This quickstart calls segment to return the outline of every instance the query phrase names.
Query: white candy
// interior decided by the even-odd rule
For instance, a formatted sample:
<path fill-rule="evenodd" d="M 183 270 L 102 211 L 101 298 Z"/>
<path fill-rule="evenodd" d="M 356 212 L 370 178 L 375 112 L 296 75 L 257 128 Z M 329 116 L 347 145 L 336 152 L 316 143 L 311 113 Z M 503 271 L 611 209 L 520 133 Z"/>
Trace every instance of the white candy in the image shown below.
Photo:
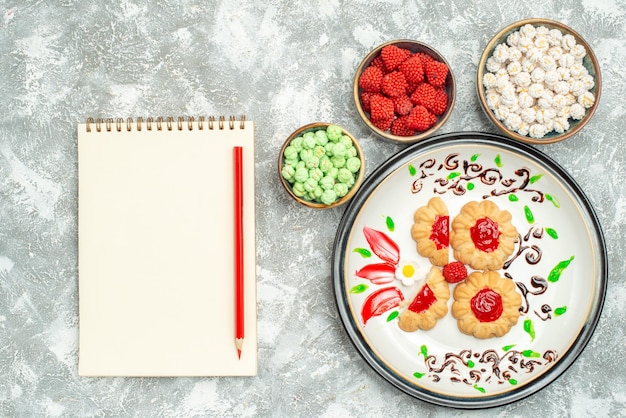
<path fill-rule="evenodd" d="M 570 119 L 578 120 L 583 118 L 587 109 L 595 104 L 595 96 L 591 91 L 595 86 L 595 81 L 583 64 L 583 59 L 587 53 L 583 45 L 577 44 L 576 40 L 571 34 L 563 34 L 560 30 L 526 24 L 517 31 L 510 34 L 504 43 L 497 45 L 486 62 L 486 72 L 482 80 L 487 104 L 497 118 L 509 129 L 534 138 L 542 138 L 550 132 L 562 133 L 570 128 Z"/>

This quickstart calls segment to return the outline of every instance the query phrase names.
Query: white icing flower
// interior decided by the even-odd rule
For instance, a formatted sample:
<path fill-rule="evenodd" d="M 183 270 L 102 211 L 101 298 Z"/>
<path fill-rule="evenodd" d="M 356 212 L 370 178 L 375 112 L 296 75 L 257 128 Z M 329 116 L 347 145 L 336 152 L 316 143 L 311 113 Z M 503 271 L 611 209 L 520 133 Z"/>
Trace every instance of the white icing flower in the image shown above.
<path fill-rule="evenodd" d="M 527 108 L 525 108 L 521 111 L 520 115 L 524 123 L 531 124 L 536 121 L 536 110 L 531 107 Z"/>
<path fill-rule="evenodd" d="M 401 260 L 398 264 L 395 273 L 395 278 L 401 281 L 404 286 L 412 286 L 415 282 L 419 282 L 424 281 L 429 271 L 429 267 L 423 263 L 418 263 L 412 260 Z"/>
<path fill-rule="evenodd" d="M 518 74 L 523 70 L 519 61 L 513 61 L 508 64 L 506 68 L 508 73 L 510 76 L 514 76 Z"/>
<path fill-rule="evenodd" d="M 553 46 L 548 49 L 547 54 L 548 55 L 552 57 L 555 61 L 559 60 L 563 53 L 562 47 L 558 46 Z"/>
<path fill-rule="evenodd" d="M 498 44 L 494 50 L 492 57 L 498 62 L 502 64 L 506 63 L 509 57 L 508 47 L 506 44 L 502 43 Z"/>
<path fill-rule="evenodd" d="M 519 129 L 522 123 L 522 119 L 521 118 L 518 114 L 514 113 L 510 113 L 506 118 L 504 121 L 505 126 L 509 129 L 510 129 L 514 131 L 520 130 Z"/>
<path fill-rule="evenodd" d="M 567 117 L 558 117 L 554 120 L 553 129 L 554 131 L 560 134 L 564 132 L 569 129 L 570 125 Z"/>
<path fill-rule="evenodd" d="M 582 45 L 578 44 L 571 48 L 570 52 L 577 60 L 581 60 L 585 57 L 587 53 L 585 47 Z"/>
<path fill-rule="evenodd" d="M 501 95 L 495 91 L 495 89 L 486 92 L 486 97 L 485 95 L 487 105 L 490 109 L 495 110 L 500 105 Z"/>
<path fill-rule="evenodd" d="M 569 114 L 571 118 L 575 120 L 579 120 L 583 118 L 585 114 L 585 107 L 578 103 L 575 103 L 570 106 L 569 110 Z"/>
<path fill-rule="evenodd" d="M 595 102 L 595 97 L 591 92 L 587 91 L 586 92 L 578 96 L 578 103 L 583 106 L 583 107 L 588 108 L 592 107 Z"/>
<path fill-rule="evenodd" d="M 555 69 L 557 64 L 555 60 L 551 56 L 547 55 L 544 55 L 539 62 L 539 64 L 544 71 L 550 71 Z"/>
<path fill-rule="evenodd" d="M 565 53 L 563 54 L 562 54 L 558 61 L 559 66 L 562 67 L 568 68 L 572 66 L 575 62 L 575 59 L 573 55 L 569 53 Z"/>
<path fill-rule="evenodd" d="M 538 35 L 535 39 L 534 43 L 535 47 L 543 53 L 543 52 L 547 51 L 550 46 L 548 39 L 545 35 L 546 34 L 540 34 L 542 35 Z"/>
<path fill-rule="evenodd" d="M 518 45 L 519 41 L 519 40 L 521 36 L 519 31 L 515 31 L 508 36 L 506 42 L 510 47 L 514 47 Z"/>
<path fill-rule="evenodd" d="M 577 43 L 573 35 L 569 34 L 566 34 L 562 36 L 561 45 L 565 51 L 568 51 L 575 47 Z"/>
<path fill-rule="evenodd" d="M 541 68 L 539 68 L 539 67 L 534 69 L 530 75 L 533 82 L 537 83 L 541 83 L 544 81 L 546 72 Z"/>
<path fill-rule="evenodd" d="M 560 77 L 556 70 L 549 70 L 551 71 L 546 71 L 545 74 L 544 81 L 547 87 L 552 88 L 559 80 L 560 82 Z"/>
<path fill-rule="evenodd" d="M 495 87 L 497 82 L 497 78 L 496 77 L 493 73 L 489 72 L 488 72 L 484 74 L 483 79 L 483 85 L 487 90 Z"/>
<path fill-rule="evenodd" d="M 549 32 L 549 37 L 551 45 L 556 46 L 560 46 L 561 44 L 562 37 L 563 35 L 561 31 L 557 29 L 551 29 Z"/>
<path fill-rule="evenodd" d="M 518 100 L 519 106 L 523 109 L 532 107 L 535 103 L 535 99 L 527 92 L 521 92 L 518 96 Z"/>
<path fill-rule="evenodd" d="M 569 90 L 574 96 L 578 97 L 588 91 L 584 88 L 584 83 L 580 80 L 571 80 L 569 83 Z"/>
<path fill-rule="evenodd" d="M 492 56 L 487 59 L 486 63 L 486 67 L 487 71 L 494 73 L 498 71 L 502 66 L 502 64 L 496 60 L 493 56 Z"/>
<path fill-rule="evenodd" d="M 514 78 L 514 84 L 521 87 L 526 87 L 530 86 L 531 82 L 531 77 L 529 73 L 524 71 L 517 74 Z"/>
<path fill-rule="evenodd" d="M 528 93 L 534 98 L 538 98 L 542 96 L 544 88 L 542 83 L 533 83 L 529 88 Z"/>
<path fill-rule="evenodd" d="M 516 61 L 520 61 L 523 55 L 521 51 L 515 46 L 511 46 L 510 48 L 509 46 L 509 61 L 511 62 Z"/>
<path fill-rule="evenodd" d="M 531 46 L 532 48 L 533 43 L 532 39 L 521 35 L 517 44 L 518 49 L 523 53 L 526 53 Z"/>
<path fill-rule="evenodd" d="M 554 84 L 553 90 L 555 94 L 558 94 L 565 95 L 570 91 L 570 87 L 568 82 L 566 81 L 558 81 L 558 82 Z"/>
<path fill-rule="evenodd" d="M 522 37 L 526 37 L 531 39 L 536 36 L 537 30 L 533 25 L 528 23 L 523 26 L 519 29 L 519 31 Z"/>
<path fill-rule="evenodd" d="M 546 129 L 542 124 L 536 123 L 532 125 L 531 125 L 529 129 L 528 135 L 532 137 L 532 138 L 536 138 L 539 139 L 544 137 L 546 133 Z"/>
<path fill-rule="evenodd" d="M 588 74 L 587 70 L 582 63 L 575 63 L 569 68 L 571 77 L 575 79 L 579 79 Z"/>
<path fill-rule="evenodd" d="M 584 87 L 588 90 L 590 90 L 594 88 L 595 84 L 594 79 L 591 75 L 588 74 L 580 78 L 583 83 Z"/>

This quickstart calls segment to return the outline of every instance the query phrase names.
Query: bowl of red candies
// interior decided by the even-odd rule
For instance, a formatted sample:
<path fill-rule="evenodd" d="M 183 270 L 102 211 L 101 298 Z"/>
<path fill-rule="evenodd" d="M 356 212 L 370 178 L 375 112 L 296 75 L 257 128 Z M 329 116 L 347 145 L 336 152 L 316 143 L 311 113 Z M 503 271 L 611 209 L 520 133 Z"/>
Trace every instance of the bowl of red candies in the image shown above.
<path fill-rule="evenodd" d="M 413 40 L 393 40 L 380 45 L 372 50 L 361 62 L 354 76 L 353 88 L 355 105 L 360 116 L 366 125 L 376 134 L 386 140 L 398 143 L 413 143 L 430 136 L 444 125 L 450 116 L 456 100 L 456 81 L 450 66 L 443 56 L 433 48 L 421 42 Z"/>

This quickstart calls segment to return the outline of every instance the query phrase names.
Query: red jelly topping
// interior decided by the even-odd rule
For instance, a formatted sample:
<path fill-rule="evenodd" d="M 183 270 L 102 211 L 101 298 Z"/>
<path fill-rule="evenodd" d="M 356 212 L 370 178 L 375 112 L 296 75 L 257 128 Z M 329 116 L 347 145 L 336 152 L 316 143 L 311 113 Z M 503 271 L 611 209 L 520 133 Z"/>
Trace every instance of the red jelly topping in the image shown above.
<path fill-rule="evenodd" d="M 475 295 L 471 300 L 471 308 L 477 319 L 481 322 L 492 322 L 498 319 L 502 315 L 503 307 L 501 295 L 489 288 L 484 288 Z"/>
<path fill-rule="evenodd" d="M 470 228 L 470 234 L 473 242 L 477 249 L 489 253 L 494 251 L 498 248 L 500 231 L 499 231 L 497 222 L 485 217 L 477 220 L 474 226 Z"/>
<path fill-rule="evenodd" d="M 430 240 L 434 242 L 436 246 L 437 250 L 448 248 L 449 244 L 449 216 L 445 215 L 437 215 L 433 224 L 431 230 Z"/>
<path fill-rule="evenodd" d="M 428 285 L 429 284 L 425 284 L 416 296 L 408 308 L 411 312 L 420 313 L 426 311 L 433 304 L 437 301 L 434 293 Z"/>

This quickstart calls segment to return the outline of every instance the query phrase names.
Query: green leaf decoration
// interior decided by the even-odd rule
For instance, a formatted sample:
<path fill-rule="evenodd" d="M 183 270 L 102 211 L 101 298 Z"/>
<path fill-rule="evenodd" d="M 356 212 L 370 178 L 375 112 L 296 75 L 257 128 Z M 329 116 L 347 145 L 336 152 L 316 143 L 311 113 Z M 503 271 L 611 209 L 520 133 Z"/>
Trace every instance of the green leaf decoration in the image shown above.
<path fill-rule="evenodd" d="M 460 176 L 460 173 L 458 172 L 451 172 L 448 176 L 447 178 L 450 179 L 456 178 L 456 177 Z"/>
<path fill-rule="evenodd" d="M 386 322 L 389 322 L 393 320 L 397 317 L 398 317 L 399 313 L 398 311 L 392 311 L 387 318 Z"/>
<path fill-rule="evenodd" d="M 415 176 L 417 172 L 416 168 L 412 165 L 410 163 L 408 166 L 409 172 L 411 176 Z"/>
<path fill-rule="evenodd" d="M 502 163 L 500 154 L 497 154 L 494 161 L 497 167 L 501 168 L 503 165 Z"/>
<path fill-rule="evenodd" d="M 548 276 L 547 280 L 552 283 L 553 283 L 557 282 L 560 278 L 563 272 L 570 264 L 574 259 L 574 256 L 571 256 L 569 259 L 561 261 L 552 269 Z"/>
<path fill-rule="evenodd" d="M 522 351 L 522 355 L 525 357 L 530 358 L 540 358 L 541 356 L 541 354 L 532 350 L 529 349 L 527 350 Z"/>
<path fill-rule="evenodd" d="M 366 258 L 368 258 L 372 256 L 372 255 L 371 251 L 367 249 L 363 248 L 356 248 L 352 251 L 359 254 L 363 257 Z"/>
<path fill-rule="evenodd" d="M 424 358 L 428 357 L 428 351 L 426 345 L 422 345 L 420 348 L 420 352 L 424 357 Z"/>
<path fill-rule="evenodd" d="M 557 238 L 558 240 L 558 235 L 556 231 L 552 228 L 546 227 L 548 228 L 545 228 L 546 233 L 552 238 L 556 240 Z"/>
<path fill-rule="evenodd" d="M 547 200 L 553 203 L 553 204 L 556 208 L 560 208 L 560 204 L 558 200 L 553 196 L 549 194 L 545 194 L 545 196 L 546 200 Z"/>
<path fill-rule="evenodd" d="M 473 183 L 469 182 L 468 182 L 466 186 L 469 191 L 470 189 L 470 191 L 474 189 L 474 187 L 475 187 Z"/>
<path fill-rule="evenodd" d="M 566 313 L 567 309 L 567 306 L 561 306 L 563 307 L 559 307 L 555 308 L 554 312 L 555 316 L 560 316 Z"/>
<path fill-rule="evenodd" d="M 417 372 L 413 373 L 413 376 L 418 379 L 422 378 L 425 374 L 426 373 L 422 373 Z"/>
<path fill-rule="evenodd" d="M 364 291 L 368 289 L 368 285 L 366 284 L 359 284 L 354 286 L 350 289 L 350 293 L 355 294 L 363 293 Z"/>
<path fill-rule="evenodd" d="M 536 335 L 535 334 L 534 325 L 531 319 L 526 319 L 523 325 L 524 331 L 528 333 L 529 334 L 531 338 L 531 342 L 534 341 Z"/>
<path fill-rule="evenodd" d="M 507 381 L 512 385 L 517 385 L 518 381 L 512 378 Z"/>
<path fill-rule="evenodd" d="M 470 160 L 473 162 L 477 160 L 480 154 L 475 154 L 471 156 Z"/>
<path fill-rule="evenodd" d="M 526 205 L 524 207 L 524 212 L 526 219 L 529 224 L 533 224 L 535 221 L 534 216 L 530 208 Z"/>
<path fill-rule="evenodd" d="M 387 216 L 386 219 L 386 224 L 387 228 L 390 232 L 394 232 L 395 228 L 395 226 L 394 222 L 391 217 Z"/>
<path fill-rule="evenodd" d="M 476 384 L 474 384 L 473 388 L 484 394 L 485 392 L 486 394 L 486 390 L 482 387 L 481 387 Z"/>
<path fill-rule="evenodd" d="M 508 198 L 510 202 L 515 202 L 519 201 L 519 197 L 518 199 L 517 195 L 513 194 L 509 194 Z"/>
<path fill-rule="evenodd" d="M 544 174 L 537 174 L 539 175 L 532 176 L 529 180 L 530 184 L 533 184 L 537 182 L 543 175 Z"/>
<path fill-rule="evenodd" d="M 512 345 L 503 346 L 502 349 L 504 351 L 508 351 L 517 345 L 515 344 L 510 344 Z"/>
<path fill-rule="evenodd" d="M 468 360 L 467 365 L 469 368 L 473 368 L 475 365 L 475 364 L 472 360 Z"/>

